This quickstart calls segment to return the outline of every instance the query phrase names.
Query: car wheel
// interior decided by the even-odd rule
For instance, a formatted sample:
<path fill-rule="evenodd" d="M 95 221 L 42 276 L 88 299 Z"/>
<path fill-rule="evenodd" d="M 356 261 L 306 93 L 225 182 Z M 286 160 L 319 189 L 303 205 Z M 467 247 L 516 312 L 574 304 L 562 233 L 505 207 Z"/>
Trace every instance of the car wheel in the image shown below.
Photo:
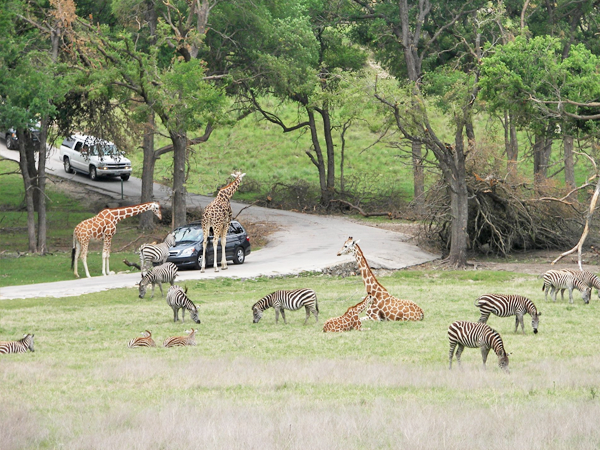
<path fill-rule="evenodd" d="M 90 170 L 89 173 L 90 179 L 96 181 L 98 178 L 97 171 L 95 167 L 94 166 L 90 166 Z"/>
<path fill-rule="evenodd" d="M 6 136 L 6 145 L 7 149 L 13 150 L 18 148 L 17 142 L 16 142 L 12 136 L 10 134 Z"/>
<path fill-rule="evenodd" d="M 130 175 L 128 174 L 124 174 L 126 175 L 121 175 L 121 179 L 124 181 L 128 181 L 130 177 Z"/>
<path fill-rule="evenodd" d="M 198 270 L 202 269 L 201 268 L 202 258 L 202 251 L 200 250 L 199 249 L 198 254 L 196 260 L 194 264 L 194 268 Z"/>
<path fill-rule="evenodd" d="M 65 157 L 64 160 L 64 168 L 65 172 L 70 174 L 73 173 L 74 173 L 74 171 L 70 164 L 70 161 L 68 157 Z"/>
<path fill-rule="evenodd" d="M 234 252 L 234 255 L 233 260 L 234 264 L 243 264 L 245 260 L 245 252 L 243 248 L 241 247 L 237 247 Z"/>

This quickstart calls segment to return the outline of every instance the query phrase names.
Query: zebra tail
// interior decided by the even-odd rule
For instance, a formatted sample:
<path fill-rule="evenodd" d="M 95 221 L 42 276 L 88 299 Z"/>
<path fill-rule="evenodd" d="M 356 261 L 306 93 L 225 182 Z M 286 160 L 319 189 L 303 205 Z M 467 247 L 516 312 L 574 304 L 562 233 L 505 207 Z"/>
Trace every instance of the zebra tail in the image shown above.
<path fill-rule="evenodd" d="M 319 310 L 318 303 L 317 299 L 315 297 L 315 308 L 318 313 L 320 312 Z"/>
<path fill-rule="evenodd" d="M 544 293 L 545 289 L 546 284 L 544 283 L 542 287 L 542 290 Z"/>

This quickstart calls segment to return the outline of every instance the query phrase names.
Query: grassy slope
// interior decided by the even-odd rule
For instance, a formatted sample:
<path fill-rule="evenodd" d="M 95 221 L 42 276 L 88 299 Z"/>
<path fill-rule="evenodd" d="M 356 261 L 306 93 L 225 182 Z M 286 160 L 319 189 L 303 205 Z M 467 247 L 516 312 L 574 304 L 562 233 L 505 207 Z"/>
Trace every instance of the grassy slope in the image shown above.
<path fill-rule="evenodd" d="M 598 391 L 600 360 L 596 350 L 600 329 L 588 325 L 600 311 L 600 302 L 583 305 L 576 292 L 576 304 L 544 302 L 538 278 L 505 272 L 462 272 L 405 271 L 379 279 L 395 295 L 417 301 L 426 312 L 423 323 L 368 323 L 369 331 L 323 335 L 320 327 L 327 318 L 339 315 L 364 294 L 360 277 L 341 279 L 318 276 L 238 281 L 224 280 L 186 282 L 192 299 L 198 304 L 201 318 L 196 347 L 172 349 L 126 349 L 126 343 L 144 329 L 151 329 L 158 344 L 167 336 L 181 334 L 193 324 L 173 324 L 171 311 L 164 299 L 138 300 L 135 288 L 69 298 L 2 301 L 0 320 L 0 339 L 16 339 L 26 332 L 36 333 L 36 353 L 0 357 L 0 409 L 4 412 L 0 427 L 4 448 L 181 448 L 309 448 L 313 449 L 404 448 L 595 448 L 600 444 Z M 457 319 L 478 320 L 474 299 L 486 292 L 520 293 L 532 299 L 543 312 L 539 334 L 534 336 L 526 319 L 526 335 L 513 334 L 514 320 L 492 316 L 489 323 L 501 333 L 511 357 L 511 375 L 498 370 L 494 353 L 490 354 L 487 371 L 482 370 L 479 350 L 465 349 L 462 369 L 447 371 L 447 325 Z M 274 310 L 268 310 L 259 324 L 253 324 L 250 306 L 260 297 L 276 289 L 310 287 L 318 292 L 321 324 L 302 326 L 304 311 L 288 313 L 288 325 L 274 325 Z"/>

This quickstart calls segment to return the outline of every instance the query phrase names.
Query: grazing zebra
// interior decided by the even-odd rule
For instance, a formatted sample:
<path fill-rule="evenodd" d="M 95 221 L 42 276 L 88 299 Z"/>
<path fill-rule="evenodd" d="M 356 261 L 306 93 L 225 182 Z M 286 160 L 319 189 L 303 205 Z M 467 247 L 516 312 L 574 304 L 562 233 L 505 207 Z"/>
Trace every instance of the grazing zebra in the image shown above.
<path fill-rule="evenodd" d="M 539 317 L 542 312 L 538 312 L 536 307 L 532 301 L 525 297 L 518 295 L 484 294 L 475 301 L 475 306 L 479 308 L 481 313 L 479 323 L 486 323 L 491 313 L 501 317 L 508 317 L 514 315 L 516 316 L 515 325 L 515 332 L 517 332 L 519 323 L 521 324 L 523 334 L 525 334 L 523 317 L 526 313 L 530 314 L 532 321 L 532 325 L 534 334 L 538 334 Z"/>
<path fill-rule="evenodd" d="M 190 333 L 186 336 L 176 336 L 167 338 L 163 343 L 163 347 L 187 346 L 196 346 L 195 338 L 195 334 L 197 330 L 192 328 L 191 330 L 186 330 L 186 333 Z"/>
<path fill-rule="evenodd" d="M 152 293 L 151 298 L 153 298 L 154 294 L 155 285 L 158 285 L 161 293 L 161 297 L 164 297 L 162 286 L 162 282 L 169 282 L 172 287 L 178 270 L 175 264 L 169 262 L 158 266 L 154 267 L 143 276 L 139 284 L 139 298 L 144 298 L 146 293 L 147 285 L 151 283 L 152 287 Z"/>
<path fill-rule="evenodd" d="M 173 309 L 174 317 L 174 322 L 178 322 L 178 312 L 180 308 L 182 311 L 182 321 L 183 323 L 186 308 L 190 313 L 192 320 L 196 323 L 202 323 L 198 317 L 198 313 L 197 308 L 193 302 L 187 297 L 187 286 L 184 291 L 179 285 L 174 285 L 169 288 L 166 299 L 169 306 Z"/>
<path fill-rule="evenodd" d="M 573 297 L 572 292 L 574 288 L 578 289 L 581 293 L 584 303 L 589 303 L 592 288 L 586 285 L 580 278 L 575 276 L 570 272 L 559 270 L 549 270 L 543 274 L 543 279 L 544 283 L 542 287 L 542 291 L 545 291 L 545 298 L 547 301 L 548 289 L 555 303 L 556 299 L 557 291 L 561 289 L 561 293 L 564 293 L 564 289 L 569 289 L 569 299 L 570 303 L 573 303 Z"/>
<path fill-rule="evenodd" d="M 293 311 L 297 310 L 304 306 L 306 313 L 305 326 L 312 312 L 318 324 L 318 314 L 319 312 L 316 294 L 312 289 L 297 289 L 295 290 L 279 290 L 267 295 L 257 302 L 252 306 L 253 316 L 253 323 L 258 323 L 262 317 L 263 311 L 271 307 L 275 308 L 276 325 L 278 322 L 280 312 L 285 324 L 287 324 L 284 311 L 285 309 Z"/>
<path fill-rule="evenodd" d="M 129 341 L 128 346 L 129 348 L 144 347 L 156 347 L 156 344 L 152 337 L 150 330 L 146 330 L 141 333 L 143 337 L 138 337 L 133 339 Z"/>
<path fill-rule="evenodd" d="M 140 258 L 140 265 L 142 274 L 144 273 L 144 269 L 148 264 L 151 268 L 154 263 L 164 264 L 169 256 L 169 249 L 175 245 L 175 239 L 172 233 L 169 233 L 165 238 L 163 242 L 158 244 L 144 244 L 139 248 Z"/>
<path fill-rule="evenodd" d="M 504 348 L 502 339 L 499 333 L 484 323 L 463 321 L 456 321 L 449 326 L 448 331 L 448 336 L 450 345 L 449 356 L 449 368 L 452 369 L 452 359 L 457 345 L 456 358 L 460 367 L 460 358 L 465 346 L 471 348 L 475 348 L 479 347 L 481 350 L 484 368 L 490 349 L 493 349 L 498 357 L 498 364 L 501 369 L 508 371 L 509 358 Z"/>
<path fill-rule="evenodd" d="M 0 354 L 17 353 L 24 353 L 28 350 L 34 352 L 34 334 L 26 334 L 23 338 L 17 341 L 0 342 Z"/>
<path fill-rule="evenodd" d="M 587 287 L 596 288 L 598 296 L 600 300 L 600 278 L 594 274 L 588 271 L 584 271 L 567 269 L 561 269 L 562 272 L 567 272 L 580 279 Z M 564 289 L 561 289 L 561 298 L 564 299 Z"/>

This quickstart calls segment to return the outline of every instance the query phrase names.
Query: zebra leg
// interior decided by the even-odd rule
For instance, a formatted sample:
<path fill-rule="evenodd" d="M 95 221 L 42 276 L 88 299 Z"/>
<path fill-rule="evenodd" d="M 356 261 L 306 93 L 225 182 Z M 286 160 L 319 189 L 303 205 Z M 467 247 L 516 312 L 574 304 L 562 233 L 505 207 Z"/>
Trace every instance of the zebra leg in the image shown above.
<path fill-rule="evenodd" d="M 160 282 L 158 282 L 158 285 L 161 293 L 161 297 L 164 297 L 164 293 L 162 287 L 162 283 Z M 153 287 L 153 294 L 154 292 L 154 285 Z"/>
<path fill-rule="evenodd" d="M 521 324 L 522 332 L 524 334 L 525 334 L 524 327 L 524 313 L 522 314 L 517 314 L 516 316 L 516 320 L 515 333 L 517 332 L 519 323 Z"/>
<path fill-rule="evenodd" d="M 455 349 L 456 347 L 456 343 L 450 343 L 449 358 L 449 370 L 451 370 L 452 366 L 452 362 L 454 354 Z"/>
<path fill-rule="evenodd" d="M 308 306 L 305 306 L 306 317 L 305 320 L 304 325 L 306 325 L 308 321 L 310 316 L 311 310 Z"/>
<path fill-rule="evenodd" d="M 561 300 L 565 301 L 564 300 L 564 293 L 565 289 L 564 288 L 560 290 L 561 294 Z"/>
<path fill-rule="evenodd" d="M 489 347 L 483 346 L 481 349 L 483 364 L 484 369 L 485 368 L 487 359 L 490 349 Z"/>
<path fill-rule="evenodd" d="M 553 302 L 556 302 L 557 291 L 559 291 L 553 286 L 552 285 L 550 294 L 553 300 Z"/>
<path fill-rule="evenodd" d="M 462 353 L 464 349 L 464 345 L 457 343 L 458 347 L 456 353 L 456 357 L 459 368 L 461 365 L 461 360 L 460 360 Z"/>
<path fill-rule="evenodd" d="M 284 324 L 288 324 L 287 323 L 285 316 L 285 308 L 281 308 L 280 310 L 282 318 L 283 318 L 284 322 Z"/>
<path fill-rule="evenodd" d="M 175 323 L 178 322 L 178 308 L 174 307 L 171 309 L 173 309 L 174 317 L 174 321 Z"/>
<path fill-rule="evenodd" d="M 155 287 L 155 283 L 153 282 L 151 283 L 152 287 L 152 291 L 150 299 L 151 298 L 155 297 L 154 296 Z M 161 295 L 162 293 L 162 287 L 161 289 Z"/>
<path fill-rule="evenodd" d="M 481 316 L 478 322 L 481 323 L 487 323 L 488 318 L 489 320 L 490 312 L 486 312 L 488 313 L 482 311 L 481 314 Z"/>
<path fill-rule="evenodd" d="M 573 288 L 569 287 L 569 303 L 572 304 L 573 304 L 573 296 L 572 291 L 573 293 Z"/>
<path fill-rule="evenodd" d="M 278 324 L 279 317 L 279 313 L 280 311 L 279 307 L 274 307 L 275 311 L 276 320 L 276 324 Z"/>

